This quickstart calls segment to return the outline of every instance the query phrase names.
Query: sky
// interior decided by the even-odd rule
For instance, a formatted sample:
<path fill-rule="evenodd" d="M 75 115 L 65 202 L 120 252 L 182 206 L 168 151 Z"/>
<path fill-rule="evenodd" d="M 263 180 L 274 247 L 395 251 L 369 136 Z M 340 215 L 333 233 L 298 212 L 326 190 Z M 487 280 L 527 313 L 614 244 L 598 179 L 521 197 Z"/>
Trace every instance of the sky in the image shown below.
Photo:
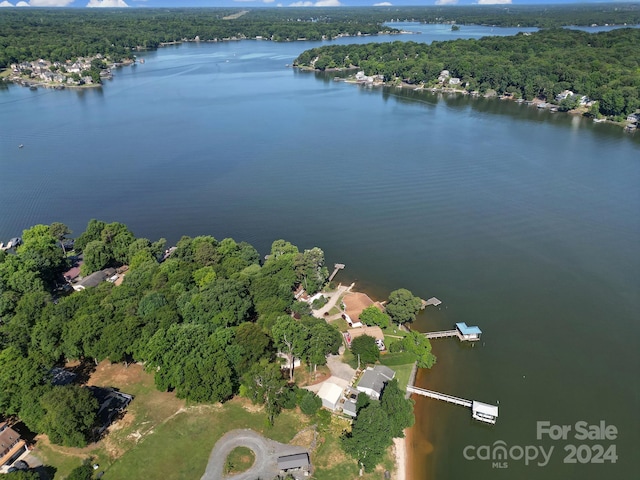
<path fill-rule="evenodd" d="M 163 7 L 277 7 L 285 6 L 306 7 L 374 6 L 457 5 L 488 4 L 511 4 L 515 5 L 532 4 L 600 3 L 614 3 L 614 0 L 0 0 L 0 7 L 77 7 L 81 8 L 90 7 L 144 8 Z M 616 0 L 617 3 L 624 1 L 635 1 L 633 0 Z"/>

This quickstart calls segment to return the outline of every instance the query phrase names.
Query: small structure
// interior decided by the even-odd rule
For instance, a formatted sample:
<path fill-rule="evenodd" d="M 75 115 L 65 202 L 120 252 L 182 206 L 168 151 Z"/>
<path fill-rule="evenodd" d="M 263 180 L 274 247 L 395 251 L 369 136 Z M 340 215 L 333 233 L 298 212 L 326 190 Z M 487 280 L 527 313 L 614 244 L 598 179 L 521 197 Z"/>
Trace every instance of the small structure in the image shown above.
<path fill-rule="evenodd" d="M 281 472 L 287 472 L 301 470 L 307 472 L 309 471 L 310 465 L 309 454 L 306 452 L 301 453 L 283 456 L 278 457 L 277 461 L 278 467 Z"/>
<path fill-rule="evenodd" d="M 357 390 L 368 395 L 371 398 L 375 400 L 379 400 L 386 383 L 395 377 L 395 371 L 394 371 L 388 367 L 381 365 L 377 365 L 374 367 L 368 367 L 363 374 L 357 386 Z"/>
<path fill-rule="evenodd" d="M 377 340 L 384 341 L 384 335 L 381 328 L 378 326 L 372 326 L 368 327 L 365 327 L 349 329 L 344 335 L 348 345 L 350 347 L 353 340 L 354 339 L 360 336 L 367 335 L 373 337 Z"/>
<path fill-rule="evenodd" d="M 77 376 L 77 374 L 63 368 L 55 367 L 50 370 L 52 376 L 51 380 L 51 384 L 55 386 L 64 386 L 73 383 L 73 382 Z"/>
<path fill-rule="evenodd" d="M 465 322 L 456 323 L 456 329 L 459 333 L 459 337 L 461 341 L 476 341 L 480 340 L 480 335 L 481 337 L 482 332 L 479 327 L 475 326 L 467 326 Z"/>
<path fill-rule="evenodd" d="M 320 398 L 322 402 L 322 406 L 332 411 L 336 411 L 338 407 L 340 400 L 342 396 L 342 388 L 336 384 L 331 382 L 324 382 L 317 394 Z"/>
<path fill-rule="evenodd" d="M 25 442 L 16 431 L 9 427 L 7 422 L 5 421 L 0 422 L 0 473 L 6 473 L 8 468 L 15 462 L 28 452 L 28 448 Z"/>
<path fill-rule="evenodd" d="M 351 387 L 347 387 L 345 394 L 345 399 L 342 407 L 343 413 L 349 416 L 353 417 L 357 417 L 357 412 L 356 407 L 358 396 L 360 392 L 358 390 Z"/>
<path fill-rule="evenodd" d="M 480 402 L 476 401 L 472 401 L 472 417 L 475 419 L 486 423 L 495 424 L 496 420 L 498 416 L 498 407 Z"/>
<path fill-rule="evenodd" d="M 432 297 L 427 300 L 422 300 L 422 308 L 424 308 L 429 305 L 438 306 L 443 303 L 442 302 L 442 301 L 435 297 Z"/>
<path fill-rule="evenodd" d="M 129 403 L 133 400 L 133 396 L 118 391 L 112 388 L 106 388 L 94 386 L 88 387 L 99 403 L 99 407 L 97 416 L 101 426 L 96 431 L 97 435 L 101 435 L 109 426 L 113 421 L 115 416 L 125 410 Z"/>

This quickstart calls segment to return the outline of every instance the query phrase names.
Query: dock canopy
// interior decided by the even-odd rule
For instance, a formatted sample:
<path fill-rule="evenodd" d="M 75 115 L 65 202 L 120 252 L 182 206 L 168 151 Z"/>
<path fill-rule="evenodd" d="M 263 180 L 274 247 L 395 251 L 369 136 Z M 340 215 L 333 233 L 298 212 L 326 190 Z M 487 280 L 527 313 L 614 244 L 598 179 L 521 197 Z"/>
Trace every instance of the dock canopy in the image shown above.
<path fill-rule="evenodd" d="M 461 336 L 461 340 L 479 340 L 482 333 L 479 327 L 475 326 L 467 326 L 465 322 L 456 323 L 456 328 L 459 332 Z"/>
<path fill-rule="evenodd" d="M 473 401 L 472 406 L 472 414 L 473 418 L 487 423 L 495 424 L 496 420 L 498 416 L 498 407 L 480 402 L 477 401 Z"/>

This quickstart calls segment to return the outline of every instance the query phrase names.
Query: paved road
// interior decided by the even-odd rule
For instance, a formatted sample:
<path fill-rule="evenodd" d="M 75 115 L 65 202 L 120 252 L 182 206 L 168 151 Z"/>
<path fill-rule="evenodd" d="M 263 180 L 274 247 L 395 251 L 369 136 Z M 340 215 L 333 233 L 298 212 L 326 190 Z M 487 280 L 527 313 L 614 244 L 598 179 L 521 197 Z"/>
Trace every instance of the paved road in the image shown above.
<path fill-rule="evenodd" d="M 230 431 L 222 437 L 215 445 L 210 455 L 206 471 L 200 480 L 240 480 L 273 479 L 278 475 L 277 460 L 278 456 L 305 452 L 305 448 L 283 444 L 266 438 L 252 430 L 244 429 Z M 224 476 L 224 468 L 226 460 L 231 451 L 240 446 L 248 447 L 255 453 L 255 464 L 248 470 L 240 474 L 231 476 Z"/>

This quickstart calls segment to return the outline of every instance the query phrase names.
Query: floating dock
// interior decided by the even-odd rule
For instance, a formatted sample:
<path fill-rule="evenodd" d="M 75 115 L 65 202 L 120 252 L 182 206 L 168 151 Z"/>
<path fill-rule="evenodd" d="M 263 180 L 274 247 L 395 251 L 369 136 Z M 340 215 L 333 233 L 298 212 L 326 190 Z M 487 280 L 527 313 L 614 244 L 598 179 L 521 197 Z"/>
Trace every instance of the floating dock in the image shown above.
<path fill-rule="evenodd" d="M 493 405 L 488 404 L 481 402 L 469 400 L 442 393 L 424 389 L 410 385 L 407 385 L 407 393 L 412 393 L 458 405 L 472 409 L 472 417 L 476 420 L 491 424 L 495 424 L 498 416 L 498 407 Z"/>

